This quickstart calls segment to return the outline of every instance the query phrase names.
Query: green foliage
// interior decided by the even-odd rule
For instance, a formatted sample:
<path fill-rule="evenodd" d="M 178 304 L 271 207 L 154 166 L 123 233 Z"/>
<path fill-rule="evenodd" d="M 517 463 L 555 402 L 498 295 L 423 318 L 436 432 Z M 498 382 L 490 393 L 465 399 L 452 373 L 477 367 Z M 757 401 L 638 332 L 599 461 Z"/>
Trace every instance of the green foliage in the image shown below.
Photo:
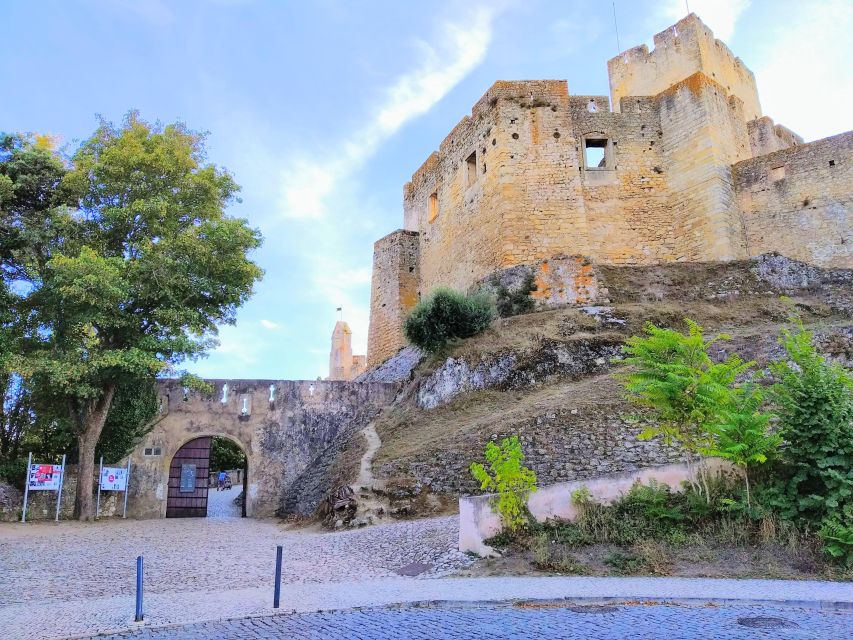
<path fill-rule="evenodd" d="M 210 470 L 213 471 L 243 469 L 246 463 L 246 456 L 240 447 L 229 439 L 218 437 L 212 440 L 210 455 Z"/>
<path fill-rule="evenodd" d="M 781 435 L 770 431 L 771 413 L 760 411 L 765 399 L 760 391 L 755 385 L 745 385 L 734 390 L 728 404 L 721 409 L 717 422 L 709 428 L 714 438 L 713 444 L 703 453 L 728 460 L 743 470 L 746 488 L 747 506 L 751 506 L 749 467 L 763 463 L 776 454 L 783 441 Z"/>
<path fill-rule="evenodd" d="M 534 308 L 534 301 L 530 294 L 538 289 L 532 272 L 526 275 L 524 280 L 519 287 L 511 291 L 501 282 L 497 275 L 492 277 L 491 284 L 496 293 L 496 306 L 499 317 L 504 318 L 527 313 Z"/>
<path fill-rule="evenodd" d="M 96 449 L 95 458 L 103 456 L 105 463 L 115 463 L 129 454 L 137 444 L 153 427 L 153 420 L 158 411 L 159 401 L 153 379 L 122 378 L 117 385 L 115 395 Z"/>
<path fill-rule="evenodd" d="M 490 442 L 486 445 L 485 454 L 491 473 L 480 463 L 473 463 L 470 468 L 475 479 L 481 483 L 481 489 L 494 491 L 498 493 L 496 506 L 505 527 L 512 532 L 527 525 L 527 511 L 526 504 L 528 496 L 537 488 L 535 472 L 523 465 L 524 457 L 518 437 L 512 436 L 501 441 L 500 445 Z"/>
<path fill-rule="evenodd" d="M 10 367 L 66 408 L 80 453 L 81 477 L 86 478 L 117 387 L 122 379 L 149 379 L 203 353 L 216 342 L 217 325 L 234 323 L 236 309 L 247 300 L 262 272 L 247 256 L 261 244 L 260 234 L 241 219 L 229 217 L 223 212 L 239 190 L 230 174 L 205 162 L 204 137 L 179 124 L 165 126 L 148 124 L 131 111 L 120 128 L 104 121 L 66 164 L 43 140 L 5 139 L 0 148 L 0 173 L 3 177 L 0 248 L 4 278 L 16 280 L 14 307 L 21 322 Z M 91 497 L 87 481 L 78 485 L 77 508 L 90 518 Z"/>
<path fill-rule="evenodd" d="M 853 567 L 853 523 L 852 510 L 848 509 L 845 517 L 833 517 L 825 520 L 819 532 L 819 536 L 823 541 L 826 554 L 848 567 Z"/>
<path fill-rule="evenodd" d="M 693 455 L 699 455 L 714 444 L 710 427 L 718 423 L 722 409 L 729 406 L 732 387 L 737 377 L 750 369 L 753 363 L 744 362 L 736 355 L 731 355 L 722 363 L 713 362 L 708 353 L 710 345 L 729 336 L 723 335 L 711 340 L 705 340 L 700 326 L 687 318 L 688 334 L 657 327 L 649 322 L 645 327 L 646 336 L 635 336 L 630 338 L 623 350 L 626 355 L 624 361 L 631 369 L 623 378 L 629 401 L 652 411 L 655 423 L 641 434 L 642 439 L 661 435 L 667 443 L 676 442 Z"/>
<path fill-rule="evenodd" d="M 429 353 L 437 351 L 449 340 L 457 338 L 467 338 L 477 334 L 489 327 L 495 316 L 494 304 L 489 296 L 483 293 L 479 293 L 468 296 L 451 289 L 440 288 L 436 290 L 427 298 L 419 302 L 406 319 L 404 331 L 408 341 Z"/>
<path fill-rule="evenodd" d="M 785 350 L 785 358 L 769 365 L 775 381 L 771 390 L 780 434 L 785 442 L 773 499 L 782 516 L 800 521 L 819 529 L 828 553 L 849 565 L 853 560 L 853 548 L 848 544 L 853 523 L 853 374 L 838 363 L 830 363 L 818 353 L 813 344 L 813 335 L 794 317 L 791 328 L 783 331 L 780 341 Z"/>

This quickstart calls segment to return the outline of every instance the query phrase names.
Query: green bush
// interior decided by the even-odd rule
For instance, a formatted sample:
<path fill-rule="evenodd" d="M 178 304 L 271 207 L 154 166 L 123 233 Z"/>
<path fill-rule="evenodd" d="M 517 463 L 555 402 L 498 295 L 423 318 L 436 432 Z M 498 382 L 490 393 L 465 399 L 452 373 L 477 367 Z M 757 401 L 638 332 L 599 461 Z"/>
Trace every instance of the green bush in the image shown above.
<path fill-rule="evenodd" d="M 425 351 L 431 353 L 437 351 L 449 340 L 456 338 L 468 338 L 488 328 L 495 317 L 495 308 L 492 298 L 483 292 L 467 296 L 454 290 L 441 288 L 436 290 L 427 298 L 418 303 L 407 318 L 404 327 L 405 335 L 410 342 Z"/>
<path fill-rule="evenodd" d="M 490 474 L 481 463 L 472 463 L 470 470 L 475 479 L 481 483 L 481 489 L 497 491 L 496 506 L 506 530 L 513 531 L 525 527 L 528 522 L 526 502 L 531 492 L 536 490 L 536 473 L 523 465 L 524 456 L 517 435 L 501 440 L 500 446 L 490 441 L 485 448 L 485 457 L 490 466 Z"/>
<path fill-rule="evenodd" d="M 840 365 L 828 362 L 818 354 L 812 343 L 812 334 L 796 321 L 793 331 L 785 330 L 780 339 L 787 357 L 770 365 L 775 381 L 771 394 L 778 419 L 779 432 L 786 444 L 782 452 L 782 463 L 774 506 L 780 510 L 782 517 L 797 519 L 817 529 L 829 524 L 841 514 L 853 515 L 853 374 Z"/>

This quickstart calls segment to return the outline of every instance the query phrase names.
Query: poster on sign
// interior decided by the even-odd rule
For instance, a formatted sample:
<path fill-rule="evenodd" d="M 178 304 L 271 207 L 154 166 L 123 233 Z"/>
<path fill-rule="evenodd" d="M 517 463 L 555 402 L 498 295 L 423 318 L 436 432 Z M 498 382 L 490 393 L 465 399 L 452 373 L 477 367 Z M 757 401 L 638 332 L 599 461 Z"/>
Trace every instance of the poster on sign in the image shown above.
<path fill-rule="evenodd" d="M 104 467 L 101 471 L 101 490 L 108 491 L 125 491 L 127 487 L 127 476 L 128 470 L 125 468 L 118 468 Z"/>
<path fill-rule="evenodd" d="M 44 464 L 29 464 L 28 485 L 29 490 L 40 490 L 59 491 L 62 475 L 62 465 Z"/>

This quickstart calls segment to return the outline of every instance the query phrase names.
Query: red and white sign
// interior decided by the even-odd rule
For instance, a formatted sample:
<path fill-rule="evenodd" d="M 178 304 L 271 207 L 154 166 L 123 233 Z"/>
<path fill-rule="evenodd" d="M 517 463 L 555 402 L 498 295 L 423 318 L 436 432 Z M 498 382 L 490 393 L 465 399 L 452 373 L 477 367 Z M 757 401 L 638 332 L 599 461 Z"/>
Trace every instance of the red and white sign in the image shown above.
<path fill-rule="evenodd" d="M 117 468 L 103 467 L 101 473 L 101 480 L 100 484 L 101 490 L 108 491 L 125 491 L 127 486 L 127 468 Z"/>
<path fill-rule="evenodd" d="M 29 468 L 28 479 L 28 484 L 29 490 L 46 490 L 55 491 L 59 490 L 62 473 L 62 465 L 44 464 L 31 464 Z"/>

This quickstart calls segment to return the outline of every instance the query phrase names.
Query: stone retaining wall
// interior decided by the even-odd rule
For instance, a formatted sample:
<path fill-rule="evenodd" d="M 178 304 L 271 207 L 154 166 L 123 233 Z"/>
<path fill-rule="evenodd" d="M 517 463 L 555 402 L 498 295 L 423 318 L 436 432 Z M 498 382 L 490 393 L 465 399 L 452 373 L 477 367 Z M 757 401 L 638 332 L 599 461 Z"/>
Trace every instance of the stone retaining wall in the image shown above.
<path fill-rule="evenodd" d="M 683 464 L 672 464 L 664 466 L 650 467 L 631 472 L 601 476 L 584 480 L 563 483 L 542 487 L 531 495 L 527 504 L 531 513 L 538 522 L 544 522 L 549 519 L 573 520 L 577 515 L 577 509 L 571 498 L 573 492 L 583 487 L 589 490 L 592 500 L 601 503 L 609 503 L 617 499 L 637 483 L 647 484 L 652 480 L 665 484 L 678 491 L 689 477 L 688 468 Z M 494 554 L 494 550 L 484 542 L 502 531 L 500 517 L 492 510 L 493 495 L 476 496 L 466 496 L 459 499 L 460 524 L 459 535 L 459 550 L 485 556 Z M 711 473 L 732 472 L 732 466 L 723 460 L 711 459 L 706 461 Z"/>

